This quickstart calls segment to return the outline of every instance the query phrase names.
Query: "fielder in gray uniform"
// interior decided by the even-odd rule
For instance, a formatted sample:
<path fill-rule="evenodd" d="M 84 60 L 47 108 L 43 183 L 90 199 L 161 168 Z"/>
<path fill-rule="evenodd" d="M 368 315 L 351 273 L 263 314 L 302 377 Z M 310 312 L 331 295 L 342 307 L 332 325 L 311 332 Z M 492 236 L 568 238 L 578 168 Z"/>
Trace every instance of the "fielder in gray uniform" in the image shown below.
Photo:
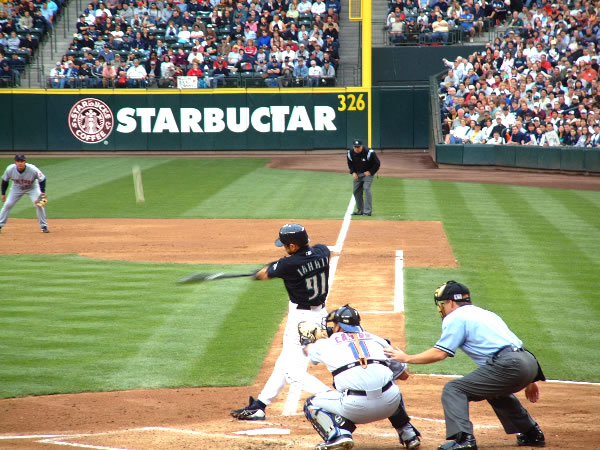
<path fill-rule="evenodd" d="M 459 347 L 480 367 L 461 378 L 451 381 L 444 386 L 442 397 L 446 426 L 446 437 L 450 441 L 440 446 L 438 450 L 477 449 L 472 423 L 469 419 L 469 402 L 488 400 L 507 434 L 517 434 L 517 444 L 521 446 L 545 447 L 545 438 L 540 428 L 514 394 L 524 389 L 527 400 L 535 403 L 539 398 L 539 391 L 535 381 L 544 381 L 545 377 L 534 355 L 524 348 L 521 340 L 512 332 L 501 318 L 494 313 L 472 305 L 470 291 L 464 284 L 449 280 L 435 291 L 434 300 L 442 318 L 442 335 L 434 347 L 415 355 L 409 355 L 398 348 L 384 350 L 387 356 L 401 362 L 412 364 L 426 364 L 436 362 L 454 355 Z"/>
<path fill-rule="evenodd" d="M 3 174 L 1 184 L 1 198 L 4 204 L 0 213 L 0 231 L 4 226 L 8 219 L 10 211 L 19 199 L 24 195 L 28 195 L 34 205 L 40 194 L 45 192 L 46 184 L 46 178 L 42 171 L 34 165 L 26 163 L 27 158 L 22 154 L 15 155 L 15 163 L 8 166 Z M 47 224 L 45 207 L 36 206 L 37 216 L 42 233 L 50 233 Z M 9 185 L 9 181 L 13 181 L 8 196 L 6 194 Z"/>
<path fill-rule="evenodd" d="M 401 443 L 411 450 L 420 447 L 419 431 L 412 426 L 404 408 L 400 389 L 394 382 L 395 378 L 404 379 L 408 377 L 405 364 L 395 363 L 397 367 L 389 368 L 390 362 L 384 354 L 384 348 L 391 348 L 388 341 L 363 330 L 360 324 L 360 315 L 354 308 L 346 305 L 328 314 L 326 322 L 333 322 L 333 327 L 327 330 L 328 338 L 320 339 L 306 345 L 303 350 L 313 364 L 324 363 L 333 375 L 335 389 L 312 396 L 305 402 L 304 413 L 315 429 L 324 440 L 316 449 L 349 449 L 353 447 L 352 433 L 358 424 L 364 424 L 388 418 L 398 433 Z M 301 344 L 304 336 L 300 331 Z"/>

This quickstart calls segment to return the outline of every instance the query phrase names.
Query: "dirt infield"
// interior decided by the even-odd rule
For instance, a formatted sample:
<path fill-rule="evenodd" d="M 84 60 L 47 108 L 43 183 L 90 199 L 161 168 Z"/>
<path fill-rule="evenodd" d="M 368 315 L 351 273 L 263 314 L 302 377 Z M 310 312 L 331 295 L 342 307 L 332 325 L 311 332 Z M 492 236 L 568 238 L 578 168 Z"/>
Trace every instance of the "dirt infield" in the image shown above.
<path fill-rule="evenodd" d="M 0 400 L 0 448 L 53 449 L 58 445 L 85 448 L 114 449 L 256 449 L 311 448 L 321 440 L 301 414 L 301 402 L 297 403 L 295 415 L 283 415 L 287 389 L 268 410 L 268 420 L 262 423 L 237 422 L 229 417 L 229 410 L 245 405 L 248 395 L 257 395 L 269 375 L 280 349 L 283 327 L 281 325 L 254 385 L 249 387 L 139 390 L 119 392 L 45 396 Z M 282 220 L 205 220 L 193 219 L 171 220 L 51 220 L 52 234 L 39 234 L 36 221 L 12 219 L 2 233 L 2 254 L 23 254 L 35 249 L 36 254 L 75 253 L 94 258 L 192 263 L 259 263 L 282 254 L 266 237 L 276 233 Z M 352 221 L 340 257 L 329 301 L 329 308 L 350 302 L 362 311 L 365 328 L 403 345 L 404 314 L 392 312 L 395 249 L 403 249 L 405 266 L 434 267 L 456 267 L 452 251 L 440 222 L 380 221 L 370 220 Z M 600 437 L 597 421 L 600 405 L 598 385 L 541 383 L 541 401 L 532 405 L 519 395 L 545 432 L 549 448 L 597 448 Z M 600 177 L 544 174 L 490 170 L 437 169 L 417 151 L 413 154 L 382 153 L 382 175 L 488 182 L 510 181 L 514 184 L 600 190 Z M 443 412 L 440 401 L 441 390 L 447 378 L 414 375 L 400 384 L 412 421 L 423 433 L 423 449 L 435 448 L 444 442 Z M 470 408 L 480 448 L 506 448 L 515 446 L 515 438 L 504 434 L 490 407 L 485 403 L 476 403 Z M 398 438 L 388 422 L 359 426 L 354 436 L 357 449 L 398 449 Z M 269 167 L 344 171 L 343 155 L 276 156 Z M 313 241 L 335 245 L 341 221 L 304 221 Z M 250 229 L 254 234 L 232 252 L 229 235 L 242 225 L 245 233 Z M 350 281 L 358 264 L 370 285 L 359 293 Z M 330 379 L 323 369 L 310 368 L 312 372 L 326 380 Z M 437 313 L 432 310 L 432 320 L 437 320 Z"/>

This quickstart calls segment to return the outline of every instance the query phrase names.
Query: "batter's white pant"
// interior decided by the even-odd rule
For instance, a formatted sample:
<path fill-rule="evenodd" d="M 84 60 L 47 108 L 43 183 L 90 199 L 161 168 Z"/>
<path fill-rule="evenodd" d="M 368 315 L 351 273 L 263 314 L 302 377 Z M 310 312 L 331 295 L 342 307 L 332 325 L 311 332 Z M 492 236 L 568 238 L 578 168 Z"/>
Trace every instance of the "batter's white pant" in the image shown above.
<path fill-rule="evenodd" d="M 351 395 L 347 395 L 346 392 L 332 391 L 316 394 L 311 400 L 312 405 L 321 408 L 330 413 L 339 415 L 350 420 L 356 424 L 364 424 L 388 418 L 396 412 L 400 404 L 402 396 L 399 388 L 395 383 L 386 391 L 381 393 L 381 389 L 367 392 L 367 396 Z"/>
<path fill-rule="evenodd" d="M 314 394 L 331 390 L 332 389 L 315 377 L 307 373 L 309 359 L 304 353 L 299 341 L 299 335 L 297 327 L 299 322 L 306 321 L 320 324 L 323 317 L 327 316 L 326 306 L 313 307 L 309 310 L 298 310 L 296 304 L 290 302 L 288 316 L 284 333 L 282 350 L 276 362 L 272 373 L 258 397 L 265 405 L 269 405 L 287 384 L 295 384 L 304 391 Z"/>
<path fill-rule="evenodd" d="M 24 195 L 28 195 L 35 207 L 35 201 L 41 193 L 41 191 L 36 183 L 31 189 L 24 191 L 17 189 L 11 188 L 8 194 L 5 202 L 0 212 L 0 227 L 4 227 L 8 219 L 10 211 L 20 198 Z M 41 228 L 46 227 L 47 225 L 45 208 L 36 206 L 37 217 Z"/>

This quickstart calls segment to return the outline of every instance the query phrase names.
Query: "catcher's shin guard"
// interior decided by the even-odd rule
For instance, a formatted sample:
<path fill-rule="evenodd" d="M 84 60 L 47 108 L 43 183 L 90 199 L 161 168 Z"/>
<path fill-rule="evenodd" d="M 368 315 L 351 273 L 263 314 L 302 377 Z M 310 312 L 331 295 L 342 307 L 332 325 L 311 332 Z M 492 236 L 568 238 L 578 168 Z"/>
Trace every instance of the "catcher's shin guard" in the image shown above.
<path fill-rule="evenodd" d="M 306 417 L 318 433 L 326 442 L 330 442 L 342 435 L 350 436 L 356 427 L 353 422 L 343 417 L 329 412 L 321 408 L 312 405 L 311 401 L 313 397 L 307 399 L 304 406 L 304 412 Z"/>

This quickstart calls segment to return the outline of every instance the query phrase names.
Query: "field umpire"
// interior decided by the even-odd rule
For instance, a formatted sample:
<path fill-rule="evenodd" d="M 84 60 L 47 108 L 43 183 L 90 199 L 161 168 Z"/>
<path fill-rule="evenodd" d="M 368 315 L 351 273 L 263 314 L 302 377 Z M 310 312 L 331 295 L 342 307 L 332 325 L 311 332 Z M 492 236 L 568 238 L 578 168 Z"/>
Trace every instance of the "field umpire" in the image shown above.
<path fill-rule="evenodd" d="M 439 450 L 460 449 L 477 449 L 473 431 L 473 426 L 469 418 L 469 401 L 488 400 L 508 435 L 517 433 L 517 444 L 521 446 L 540 447 L 546 446 L 544 436 L 540 428 L 514 394 L 523 389 L 528 400 L 535 403 L 539 397 L 539 391 L 535 381 L 546 380 L 535 356 L 523 347 L 522 342 L 508 327 L 502 319 L 494 313 L 472 305 L 469 289 L 465 285 L 449 280 L 435 291 L 434 300 L 442 318 L 442 335 L 434 347 L 415 355 L 408 355 L 398 348 L 384 350 L 387 356 L 393 359 L 411 364 L 428 364 L 453 356 L 459 347 L 479 365 L 477 369 L 461 378 L 451 381 L 444 386 L 442 397 L 446 426 L 446 438 L 452 440 L 439 447 Z"/>
<path fill-rule="evenodd" d="M 348 150 L 347 155 L 347 160 L 349 171 L 353 178 L 353 193 L 356 203 L 356 211 L 351 215 L 360 215 L 371 216 L 372 212 L 372 202 L 371 185 L 373 181 L 373 177 L 379 169 L 380 162 L 375 152 L 371 149 L 365 148 L 360 140 L 354 140 L 352 149 Z M 365 199 L 363 204 L 363 190 Z"/>

